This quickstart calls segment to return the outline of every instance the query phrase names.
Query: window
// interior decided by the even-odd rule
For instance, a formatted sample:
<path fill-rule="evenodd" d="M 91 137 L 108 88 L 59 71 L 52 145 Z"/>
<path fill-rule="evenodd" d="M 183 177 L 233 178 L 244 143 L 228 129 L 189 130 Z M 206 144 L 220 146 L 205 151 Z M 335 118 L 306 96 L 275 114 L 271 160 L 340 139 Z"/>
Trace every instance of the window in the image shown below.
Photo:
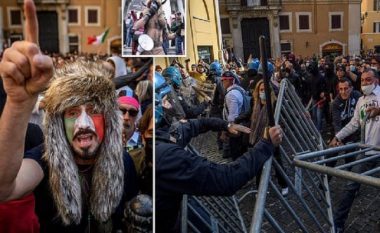
<path fill-rule="evenodd" d="M 380 0 L 374 0 L 374 11 L 380 11 Z"/>
<path fill-rule="evenodd" d="M 198 53 L 199 59 L 203 60 L 204 61 L 210 65 L 213 60 L 212 46 L 199 46 L 197 47 L 198 49 Z"/>
<path fill-rule="evenodd" d="M 69 6 L 68 8 L 67 15 L 68 13 L 67 19 L 68 17 L 68 24 L 71 25 L 80 25 L 80 7 L 74 6 Z"/>
<path fill-rule="evenodd" d="M 282 41 L 280 44 L 281 50 L 281 54 L 288 54 L 292 52 L 292 46 L 291 42 L 287 41 Z"/>
<path fill-rule="evenodd" d="M 222 34 L 231 34 L 230 25 L 230 23 L 229 18 L 221 18 L 221 24 Z"/>
<path fill-rule="evenodd" d="M 21 10 L 19 8 L 15 7 L 9 7 L 7 8 L 8 14 L 8 21 L 9 27 L 22 27 L 22 17 Z"/>
<path fill-rule="evenodd" d="M 299 18 L 299 29 L 304 30 L 308 30 L 310 27 L 308 18 L 310 17 L 307 15 L 300 15 Z"/>
<path fill-rule="evenodd" d="M 297 25 L 297 32 L 312 32 L 311 23 L 311 13 L 309 12 L 298 12 L 296 13 Z"/>
<path fill-rule="evenodd" d="M 291 32 L 292 30 L 292 23 L 291 19 L 292 13 L 290 12 L 282 12 L 281 14 L 280 12 L 279 18 L 280 28 L 280 32 Z"/>
<path fill-rule="evenodd" d="M 374 22 L 373 25 L 373 33 L 380 33 L 380 22 Z"/>
<path fill-rule="evenodd" d="M 100 26 L 100 7 L 94 6 L 87 6 L 89 7 L 85 7 L 85 14 L 86 22 L 86 26 Z"/>
<path fill-rule="evenodd" d="M 79 52 L 79 37 L 76 35 L 69 35 L 68 39 L 69 41 L 69 51 L 70 53 Z"/>
<path fill-rule="evenodd" d="M 329 12 L 329 30 L 332 31 L 343 31 L 343 12 Z"/>

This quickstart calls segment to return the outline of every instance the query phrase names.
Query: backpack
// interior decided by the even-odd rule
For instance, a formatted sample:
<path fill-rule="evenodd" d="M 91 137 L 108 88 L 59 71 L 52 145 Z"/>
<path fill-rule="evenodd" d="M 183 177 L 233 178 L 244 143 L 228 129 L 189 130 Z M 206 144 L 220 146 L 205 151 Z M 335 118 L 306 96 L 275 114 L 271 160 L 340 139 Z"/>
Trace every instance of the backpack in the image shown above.
<path fill-rule="evenodd" d="M 226 93 L 227 96 L 227 93 L 233 90 L 238 90 L 242 96 L 243 98 L 243 104 L 240 112 L 239 115 L 245 114 L 249 114 L 251 111 L 251 96 L 249 96 L 248 92 L 244 90 L 244 89 L 239 86 L 236 86 L 232 88 Z M 228 112 L 228 109 L 227 110 Z"/>

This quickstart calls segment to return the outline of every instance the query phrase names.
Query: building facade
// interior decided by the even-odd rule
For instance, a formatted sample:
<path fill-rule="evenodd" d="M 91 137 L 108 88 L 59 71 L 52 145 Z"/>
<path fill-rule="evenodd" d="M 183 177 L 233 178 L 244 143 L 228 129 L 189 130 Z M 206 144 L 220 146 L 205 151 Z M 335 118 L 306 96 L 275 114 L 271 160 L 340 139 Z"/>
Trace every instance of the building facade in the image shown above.
<path fill-rule="evenodd" d="M 42 50 L 51 53 L 64 53 L 77 51 L 87 53 L 105 53 L 120 52 L 121 48 L 121 0 L 35 0 L 37 10 L 39 25 L 39 41 Z M 24 38 L 23 29 L 24 20 L 23 11 L 23 0 L 1 0 L 0 5 L 0 43 L 9 45 L 16 40 L 20 40 Z M 99 46 L 89 45 L 87 43 L 88 37 L 97 36 L 104 32 L 108 27 L 110 30 L 105 42 Z"/>
<path fill-rule="evenodd" d="M 219 9 L 219 5 L 218 0 L 192 0 L 187 2 L 185 10 L 187 15 L 186 20 L 186 44 L 187 56 L 176 58 L 184 65 L 186 59 L 190 59 L 190 64 L 197 63 L 199 59 L 201 59 L 208 63 L 210 63 L 217 59 L 218 60 L 222 60 L 222 37 L 220 28 Z M 167 67 L 174 58 L 161 59 L 155 59 L 156 64 Z"/>
<path fill-rule="evenodd" d="M 233 49 L 236 56 L 246 60 L 251 53 L 254 57 L 259 57 L 258 35 L 265 35 L 267 39 L 267 50 L 272 57 L 279 57 L 283 54 L 292 53 L 303 56 L 346 55 L 360 54 L 360 0 L 315 0 L 311 1 L 295 0 L 220 0 L 221 18 L 224 45 Z"/>
<path fill-rule="evenodd" d="M 361 6 L 361 17 L 362 27 L 361 42 L 362 50 L 369 52 L 373 52 L 380 53 L 380 0 L 363 0 Z"/>

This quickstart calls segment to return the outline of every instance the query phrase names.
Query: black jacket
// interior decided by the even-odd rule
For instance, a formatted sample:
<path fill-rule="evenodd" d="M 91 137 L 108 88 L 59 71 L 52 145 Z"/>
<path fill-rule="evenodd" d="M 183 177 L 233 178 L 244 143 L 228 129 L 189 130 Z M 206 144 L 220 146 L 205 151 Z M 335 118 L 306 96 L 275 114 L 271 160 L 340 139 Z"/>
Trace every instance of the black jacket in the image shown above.
<path fill-rule="evenodd" d="M 332 103 L 332 116 L 333 120 L 334 132 L 336 134 L 349 122 L 354 115 L 355 108 L 359 98 L 361 95 L 361 93 L 355 90 L 353 90 L 348 100 L 343 100 L 338 94 Z M 359 131 L 354 134 L 350 135 L 349 137 L 344 140 L 344 142 L 355 141 L 359 140 L 360 136 L 360 132 Z"/>
<path fill-rule="evenodd" d="M 201 133 L 211 130 L 218 131 L 227 130 L 227 122 L 216 118 L 205 118 L 197 120 L 191 120 L 186 123 L 181 123 L 177 129 L 178 135 L 176 144 L 168 142 L 162 135 L 156 138 L 155 152 L 156 156 L 156 217 L 156 233 L 164 233 L 175 232 L 175 225 L 178 219 L 182 197 L 183 194 L 196 195 L 232 195 L 256 175 L 263 165 L 266 160 L 273 154 L 274 147 L 270 142 L 262 140 L 255 146 L 234 162 L 227 164 L 217 164 L 209 161 L 205 158 L 192 153 L 184 149 L 191 139 Z"/>

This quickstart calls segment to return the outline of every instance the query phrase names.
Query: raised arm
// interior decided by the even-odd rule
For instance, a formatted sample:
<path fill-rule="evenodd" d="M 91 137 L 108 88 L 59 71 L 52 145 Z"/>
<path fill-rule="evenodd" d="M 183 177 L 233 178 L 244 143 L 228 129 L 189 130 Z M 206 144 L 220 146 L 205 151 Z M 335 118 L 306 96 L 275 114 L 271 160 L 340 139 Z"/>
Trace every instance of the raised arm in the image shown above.
<path fill-rule="evenodd" d="M 0 201 L 10 199 L 18 198 L 34 189 L 43 176 L 41 167 L 35 162 L 31 160 L 25 160 L 23 163 L 24 147 L 24 143 L 28 122 L 39 93 L 44 90 L 53 74 L 53 66 L 51 58 L 43 55 L 38 46 L 38 23 L 34 4 L 32 0 L 24 0 L 24 8 L 26 21 L 25 26 L 25 34 L 26 40 L 13 43 L 12 47 L 7 49 L 4 53 L 3 59 L 0 64 L 0 73 L 3 80 L 5 90 L 7 94 L 7 98 L 2 115 L 0 119 Z"/>

